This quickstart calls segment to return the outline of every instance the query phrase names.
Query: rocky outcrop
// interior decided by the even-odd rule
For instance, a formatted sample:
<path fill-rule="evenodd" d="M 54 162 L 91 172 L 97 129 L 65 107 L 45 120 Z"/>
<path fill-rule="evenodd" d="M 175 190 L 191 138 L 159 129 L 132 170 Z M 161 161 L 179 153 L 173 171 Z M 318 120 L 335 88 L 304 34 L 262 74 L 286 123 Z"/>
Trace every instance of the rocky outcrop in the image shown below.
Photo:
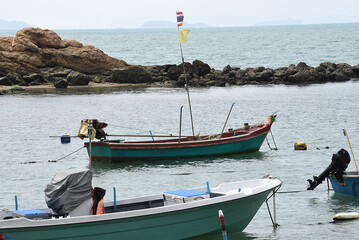
<path fill-rule="evenodd" d="M 74 40 L 63 40 L 54 32 L 48 29 L 32 28 L 24 28 L 16 33 L 16 37 L 0 37 L 0 71 L 5 73 L 14 72 L 18 70 L 30 72 L 39 72 L 41 68 L 52 67 L 62 67 L 85 73 L 99 73 L 105 70 L 110 70 L 116 68 L 123 68 L 129 66 L 123 61 L 110 57 L 95 47 L 90 45 L 84 45 Z"/>
<path fill-rule="evenodd" d="M 288 84 L 314 84 L 330 82 L 340 82 L 359 77 L 359 65 L 353 66 L 346 64 L 337 64 L 329 62 L 323 62 L 317 67 L 308 66 L 306 63 L 302 62 L 296 65 L 292 64 L 287 67 L 283 67 L 275 69 L 262 67 L 242 69 L 237 67 L 226 66 L 221 70 L 210 69 L 209 65 L 197 60 L 192 63 L 185 63 L 186 75 L 183 72 L 183 65 L 138 66 L 131 66 L 127 68 L 121 68 L 105 71 L 99 74 L 88 74 L 61 67 L 47 68 L 43 68 L 39 73 L 32 73 L 18 70 L 14 73 L 10 73 L 0 78 L 0 85 L 7 86 L 17 85 L 22 86 L 47 85 L 52 85 L 58 88 L 66 88 L 69 86 L 82 86 L 87 85 L 91 82 L 98 83 L 128 83 L 132 84 L 147 83 L 145 84 L 157 83 L 165 85 L 180 86 L 184 85 L 186 81 L 192 86 L 220 86 L 241 85 Z"/>
<path fill-rule="evenodd" d="M 74 40 L 63 40 L 54 32 L 50 30 L 37 28 L 24 28 L 17 33 L 15 37 L 0 37 L 0 85 L 7 86 L 20 86 L 49 85 L 58 88 L 66 88 L 70 86 L 83 86 L 92 83 L 128 83 L 132 84 L 147 83 L 156 83 L 177 86 L 182 86 L 187 82 L 193 86 L 223 86 L 253 84 L 305 84 L 347 81 L 359 77 L 359 65 L 354 66 L 344 63 L 323 62 L 317 67 L 310 66 L 303 62 L 275 69 L 260 67 L 242 69 L 228 65 L 221 70 L 213 69 L 207 64 L 199 60 L 184 64 L 185 73 L 182 64 L 178 65 L 172 64 L 153 66 L 132 66 L 123 61 L 110 57 L 94 46 L 86 45 Z"/>
<path fill-rule="evenodd" d="M 241 85 L 250 84 L 254 85 L 263 84 L 308 84 L 345 81 L 359 77 L 359 65 L 353 67 L 348 64 L 337 64 L 329 62 L 323 62 L 317 67 L 310 66 L 303 62 L 296 65 L 292 64 L 287 67 L 283 67 L 275 69 L 262 67 L 241 69 L 237 67 L 232 67 L 228 65 L 221 70 L 212 69 L 206 64 L 197 60 L 191 64 L 185 63 L 186 77 L 190 85 L 195 86 L 218 86 Z M 154 81 L 169 82 L 175 85 L 185 85 L 185 80 L 182 65 L 167 65 L 163 66 L 152 66 L 147 68 L 151 74 Z M 204 71 L 197 69 L 207 69 Z"/>
<path fill-rule="evenodd" d="M 0 37 L 0 85 L 19 85 L 23 86 L 40 85 L 51 85 L 62 88 L 70 86 L 86 85 L 94 79 L 100 83 L 104 81 L 118 83 L 136 83 L 151 82 L 152 78 L 149 72 L 142 67 L 138 66 L 132 66 L 121 60 L 108 56 L 100 50 L 90 45 L 86 45 L 74 40 L 63 40 L 54 32 L 50 30 L 37 28 L 25 28 L 17 32 L 16 37 Z"/>

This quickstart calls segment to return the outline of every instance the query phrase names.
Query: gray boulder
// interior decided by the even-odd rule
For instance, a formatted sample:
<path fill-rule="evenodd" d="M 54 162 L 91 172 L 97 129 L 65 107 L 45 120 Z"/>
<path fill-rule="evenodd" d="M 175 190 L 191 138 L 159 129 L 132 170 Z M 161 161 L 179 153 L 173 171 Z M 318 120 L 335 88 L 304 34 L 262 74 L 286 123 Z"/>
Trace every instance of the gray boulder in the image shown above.
<path fill-rule="evenodd" d="M 1 77 L 0 80 L 0 85 L 10 86 L 14 84 L 11 80 L 11 78 L 7 75 L 8 76 Z"/>
<path fill-rule="evenodd" d="M 224 67 L 222 71 L 223 74 L 229 73 L 232 69 L 230 65 L 228 65 Z"/>
<path fill-rule="evenodd" d="M 111 81 L 115 83 L 146 83 L 153 82 L 152 78 L 150 74 L 145 68 L 138 66 L 131 66 L 133 67 L 122 69 L 118 69 L 112 70 L 112 72 Z"/>
<path fill-rule="evenodd" d="M 91 80 L 91 77 L 85 74 L 79 72 L 73 71 L 69 74 L 68 74 L 66 79 L 69 86 L 81 86 L 88 85 Z"/>
<path fill-rule="evenodd" d="M 65 79 L 61 79 L 59 80 L 54 83 L 54 87 L 57 88 L 66 88 L 68 87 L 68 83 Z"/>
<path fill-rule="evenodd" d="M 337 70 L 341 70 L 343 73 L 345 75 L 350 78 L 354 78 L 356 75 L 352 69 L 352 68 L 349 64 L 345 63 L 340 63 L 342 64 L 337 64 Z"/>
<path fill-rule="evenodd" d="M 261 83 L 267 83 L 271 81 L 271 77 L 274 75 L 274 71 L 272 69 L 268 69 L 262 68 L 264 69 L 260 69 L 263 71 L 256 72 L 256 81 L 260 82 Z"/>
<path fill-rule="evenodd" d="M 286 73 L 288 69 L 287 67 L 281 67 L 274 70 L 274 77 L 279 78 L 277 79 L 281 79 L 285 77 L 286 75 Z"/>
<path fill-rule="evenodd" d="M 346 75 L 346 73 L 341 69 L 336 69 L 336 70 L 328 75 L 329 80 L 334 81 L 336 81 L 341 82 L 350 80 L 350 77 Z"/>
<path fill-rule="evenodd" d="M 181 74 L 178 79 L 176 83 L 176 85 L 180 86 L 184 86 L 186 82 L 186 78 L 188 82 L 192 79 L 192 78 L 190 74 L 186 74 L 185 76 L 185 74 Z"/>
<path fill-rule="evenodd" d="M 193 74 L 197 74 L 199 76 L 203 76 L 209 73 L 210 73 L 211 69 L 209 65 L 199 60 L 194 60 L 192 64 Z"/>
<path fill-rule="evenodd" d="M 6 90 L 0 90 L 0 95 L 4 95 L 8 93 L 8 91 Z"/>
<path fill-rule="evenodd" d="M 359 76 L 359 64 L 357 65 L 352 67 L 352 69 L 356 76 L 354 76 L 358 78 Z"/>
<path fill-rule="evenodd" d="M 330 62 L 324 62 L 320 63 L 320 66 L 327 69 L 328 68 L 336 69 L 337 67 L 338 66 L 334 63 Z"/>
<path fill-rule="evenodd" d="M 40 84 L 45 82 L 44 77 L 38 73 L 34 73 L 26 76 L 23 76 L 23 80 L 28 83 L 30 84 L 34 82 L 36 82 Z"/>
<path fill-rule="evenodd" d="M 178 79 L 183 72 L 183 69 L 182 65 L 177 66 L 175 65 L 171 66 L 170 66 L 167 71 L 167 76 L 172 80 L 178 80 Z"/>

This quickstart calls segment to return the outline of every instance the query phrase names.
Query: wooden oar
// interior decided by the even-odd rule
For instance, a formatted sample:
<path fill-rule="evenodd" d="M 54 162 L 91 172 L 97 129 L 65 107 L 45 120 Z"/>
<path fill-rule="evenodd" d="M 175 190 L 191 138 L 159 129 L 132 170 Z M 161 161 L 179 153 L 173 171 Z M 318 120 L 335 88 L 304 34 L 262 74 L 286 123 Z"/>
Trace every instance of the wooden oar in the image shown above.
<path fill-rule="evenodd" d="M 89 144 L 89 167 L 91 170 L 92 154 L 91 138 L 91 137 L 93 133 L 93 121 L 92 119 L 88 119 L 88 128 Z"/>
<path fill-rule="evenodd" d="M 59 136 L 53 135 L 55 136 L 48 136 L 51 137 L 65 137 L 63 136 Z M 75 138 L 79 136 L 65 136 L 68 137 Z"/>
<path fill-rule="evenodd" d="M 354 155 L 351 145 L 349 139 L 346 129 L 343 129 L 344 136 L 346 136 L 350 147 L 351 151 L 354 161 L 357 171 L 358 171 L 358 168 Z"/>
<path fill-rule="evenodd" d="M 225 128 L 230 115 L 233 107 L 235 103 L 234 101 L 231 106 L 230 110 L 228 114 L 224 125 L 221 133 L 220 137 L 221 139 Z"/>
<path fill-rule="evenodd" d="M 181 138 L 182 126 L 182 112 L 183 106 L 181 106 L 180 109 L 180 118 L 179 122 L 180 120 L 179 131 L 179 135 L 178 140 L 179 138 L 179 144 L 181 142 Z"/>
<path fill-rule="evenodd" d="M 127 134 L 106 134 L 106 136 L 117 137 L 156 137 L 163 138 L 161 137 L 173 138 L 171 137 L 176 138 L 183 137 L 185 138 L 190 137 L 188 138 L 193 138 L 193 136 L 191 135 L 187 136 L 187 135 L 182 136 L 184 135 L 178 136 L 180 135 L 171 135 L 173 134 L 165 135 L 145 135 Z M 59 136 L 54 135 L 52 136 L 49 137 L 61 137 L 63 136 Z M 79 136 L 70 136 L 68 137 L 76 138 Z M 86 135 L 84 138 L 88 138 Z"/>
<path fill-rule="evenodd" d="M 128 134 L 108 134 L 105 136 L 118 137 L 156 137 L 160 138 L 164 137 L 171 138 L 176 138 L 183 137 L 187 138 L 188 137 L 193 138 L 193 136 L 181 136 L 169 134 L 170 135 L 140 135 L 132 134 L 134 135 Z"/>

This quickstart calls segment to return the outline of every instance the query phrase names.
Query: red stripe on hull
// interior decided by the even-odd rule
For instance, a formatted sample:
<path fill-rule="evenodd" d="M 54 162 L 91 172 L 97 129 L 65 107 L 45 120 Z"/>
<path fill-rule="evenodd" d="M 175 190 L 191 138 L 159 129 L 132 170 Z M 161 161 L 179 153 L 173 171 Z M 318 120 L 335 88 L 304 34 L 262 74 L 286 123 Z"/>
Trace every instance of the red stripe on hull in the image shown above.
<path fill-rule="evenodd" d="M 178 139 L 172 139 L 153 141 L 126 142 L 113 142 L 109 141 L 105 142 L 92 142 L 92 146 L 107 146 L 111 149 L 154 149 L 177 148 L 186 148 L 206 146 L 217 145 L 234 142 L 244 141 L 268 133 L 270 129 L 270 125 L 255 125 L 248 131 L 241 135 L 234 135 L 234 132 L 239 132 L 244 130 L 242 129 L 238 129 L 230 133 L 225 133 L 221 139 L 199 140 L 191 141 L 187 139 L 181 139 L 181 142 L 178 142 Z M 89 143 L 85 143 L 86 148 Z"/>

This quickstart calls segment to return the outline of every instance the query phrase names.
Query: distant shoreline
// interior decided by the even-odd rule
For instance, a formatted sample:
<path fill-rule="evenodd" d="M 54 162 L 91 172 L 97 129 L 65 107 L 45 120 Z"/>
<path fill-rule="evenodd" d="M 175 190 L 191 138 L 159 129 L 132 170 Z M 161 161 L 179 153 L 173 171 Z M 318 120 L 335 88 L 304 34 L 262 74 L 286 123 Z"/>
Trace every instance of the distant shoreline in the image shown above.
<path fill-rule="evenodd" d="M 20 85 L 6 86 L 0 85 L 0 95 L 10 94 L 23 93 L 28 93 L 32 91 L 30 90 L 39 90 L 37 91 L 46 90 L 43 92 L 47 92 L 47 90 L 57 90 L 55 89 L 57 88 L 52 85 L 44 84 L 46 85 L 26 86 L 18 86 Z M 145 87 L 154 86 L 153 84 L 149 85 L 150 84 L 140 84 L 118 83 L 94 83 L 92 82 L 85 86 L 69 86 L 68 89 L 76 89 L 85 88 L 90 90 L 92 88 L 119 88 L 124 87 L 122 88 L 129 87 Z"/>

